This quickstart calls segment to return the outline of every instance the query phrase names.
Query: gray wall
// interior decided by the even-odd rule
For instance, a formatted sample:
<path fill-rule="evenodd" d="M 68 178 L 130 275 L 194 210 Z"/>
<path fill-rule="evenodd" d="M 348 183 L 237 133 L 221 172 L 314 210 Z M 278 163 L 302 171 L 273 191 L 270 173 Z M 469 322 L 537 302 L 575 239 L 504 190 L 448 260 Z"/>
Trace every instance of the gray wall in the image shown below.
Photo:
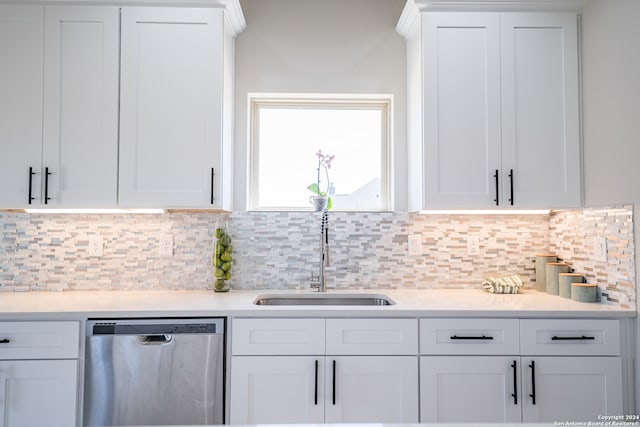
<path fill-rule="evenodd" d="M 590 0 L 583 12 L 583 86 L 585 201 L 587 206 L 594 206 L 625 202 L 635 203 L 635 219 L 640 213 L 640 13 L 640 0 Z M 636 407 L 640 409 L 640 377 L 636 368 Z M 640 277 L 640 258 L 636 251 L 636 277 Z M 637 226 L 634 240 L 640 241 Z"/>
<path fill-rule="evenodd" d="M 236 87 L 234 174 L 234 211 L 246 210 L 247 154 L 247 94 L 252 92 L 315 93 L 381 93 L 394 95 L 394 182 L 395 210 L 406 211 L 406 70 L 405 40 L 394 31 L 405 0 L 240 0 L 248 27 L 236 39 L 235 83 Z"/>

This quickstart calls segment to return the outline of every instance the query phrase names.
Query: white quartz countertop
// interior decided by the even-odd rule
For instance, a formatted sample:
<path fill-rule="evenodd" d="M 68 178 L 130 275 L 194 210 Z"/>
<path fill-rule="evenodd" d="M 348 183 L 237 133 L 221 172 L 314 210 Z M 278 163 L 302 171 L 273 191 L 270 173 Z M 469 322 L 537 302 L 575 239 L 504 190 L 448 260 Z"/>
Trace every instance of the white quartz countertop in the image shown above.
<path fill-rule="evenodd" d="M 516 295 L 499 295 L 487 293 L 481 290 L 406 290 L 379 289 L 373 290 L 328 291 L 335 294 L 346 293 L 384 294 L 396 303 L 390 306 L 257 306 L 252 303 L 257 296 L 267 294 L 301 294 L 310 292 L 273 290 L 251 291 L 231 291 L 227 293 L 217 293 L 203 290 L 87 291 L 46 292 L 42 291 L 0 293 L 0 319 L 74 319 L 120 317 L 184 317 L 207 316 L 259 317 L 492 317 L 534 318 L 538 317 L 579 318 L 611 318 L 636 317 L 636 310 L 622 309 L 615 305 L 599 303 L 581 303 L 531 290 Z"/>

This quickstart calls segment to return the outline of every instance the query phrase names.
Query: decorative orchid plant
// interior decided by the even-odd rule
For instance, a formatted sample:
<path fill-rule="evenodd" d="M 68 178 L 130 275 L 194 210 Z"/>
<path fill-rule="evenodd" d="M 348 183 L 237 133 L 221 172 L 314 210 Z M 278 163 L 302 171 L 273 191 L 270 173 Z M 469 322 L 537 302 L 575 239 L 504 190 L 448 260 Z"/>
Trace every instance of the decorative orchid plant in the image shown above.
<path fill-rule="evenodd" d="M 306 188 L 317 196 L 328 196 L 327 205 L 327 209 L 331 209 L 332 205 L 332 199 L 328 195 L 330 185 L 328 169 L 331 167 L 331 163 L 335 157 L 335 155 L 323 154 L 320 148 L 316 154 L 318 158 L 317 175 L 317 181 L 311 184 Z M 320 187 L 321 181 L 321 173 L 323 169 L 326 179 L 326 188 L 323 192 Z"/>

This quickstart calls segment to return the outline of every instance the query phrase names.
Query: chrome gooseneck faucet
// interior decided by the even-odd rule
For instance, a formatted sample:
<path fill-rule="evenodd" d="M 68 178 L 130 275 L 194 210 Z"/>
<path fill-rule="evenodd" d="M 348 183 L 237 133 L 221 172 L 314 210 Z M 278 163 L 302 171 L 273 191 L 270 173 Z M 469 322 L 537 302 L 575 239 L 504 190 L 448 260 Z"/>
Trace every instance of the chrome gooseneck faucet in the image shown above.
<path fill-rule="evenodd" d="M 322 212 L 321 228 L 320 233 L 320 260 L 319 273 L 316 282 L 312 274 L 311 288 L 318 288 L 318 292 L 327 292 L 326 281 L 326 273 L 325 268 L 330 266 L 328 227 L 328 212 L 325 208 Z"/>

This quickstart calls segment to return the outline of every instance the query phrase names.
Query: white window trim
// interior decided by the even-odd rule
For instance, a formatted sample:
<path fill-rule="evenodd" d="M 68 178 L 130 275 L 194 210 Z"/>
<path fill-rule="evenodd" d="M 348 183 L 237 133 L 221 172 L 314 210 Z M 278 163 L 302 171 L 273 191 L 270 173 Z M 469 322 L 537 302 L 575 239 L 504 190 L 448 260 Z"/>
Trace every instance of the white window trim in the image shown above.
<path fill-rule="evenodd" d="M 311 207 L 307 208 L 285 207 L 279 208 L 275 207 L 263 208 L 258 205 L 259 148 L 258 125 L 259 108 L 263 106 L 280 106 L 287 107 L 298 106 L 306 108 L 325 108 L 330 107 L 346 109 L 352 107 L 360 109 L 370 108 L 383 111 L 381 143 L 381 206 L 379 210 L 368 210 L 368 212 L 385 212 L 393 210 L 393 199 L 392 195 L 393 181 L 393 173 L 392 169 L 393 159 L 393 94 L 304 94 L 282 93 L 248 93 L 248 110 L 249 114 L 247 135 L 249 135 L 247 155 L 248 174 L 247 185 L 247 195 L 246 199 L 248 211 L 310 211 Z"/>

